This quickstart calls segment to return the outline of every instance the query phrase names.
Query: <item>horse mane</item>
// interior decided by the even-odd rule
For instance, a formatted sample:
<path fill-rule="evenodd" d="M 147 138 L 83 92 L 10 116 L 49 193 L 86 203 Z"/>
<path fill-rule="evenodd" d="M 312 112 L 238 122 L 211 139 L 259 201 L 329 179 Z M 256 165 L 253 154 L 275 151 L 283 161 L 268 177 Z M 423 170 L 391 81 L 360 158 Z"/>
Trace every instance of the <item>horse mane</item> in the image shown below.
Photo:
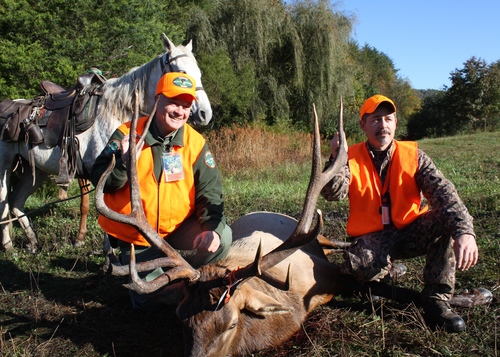
<path fill-rule="evenodd" d="M 108 79 L 104 84 L 102 88 L 103 93 L 102 98 L 102 104 L 99 115 L 103 118 L 115 117 L 122 123 L 129 121 L 133 113 L 135 104 L 134 91 L 137 87 L 139 99 L 139 108 L 144 108 L 145 105 L 144 100 L 150 74 L 163 55 L 160 55 L 150 61 L 140 66 L 131 69 L 121 77 Z"/>
<path fill-rule="evenodd" d="M 134 92 L 134 88 L 137 87 L 139 98 L 139 108 L 143 111 L 148 105 L 144 101 L 147 95 L 146 90 L 151 84 L 151 73 L 160 60 L 165 54 L 161 54 L 150 61 L 140 66 L 131 69 L 121 77 L 109 79 L 105 83 L 102 89 L 103 93 L 102 100 L 102 104 L 99 113 L 100 118 L 106 118 L 115 117 L 122 123 L 126 122 L 132 119 L 135 103 Z M 178 45 L 172 52 L 172 56 L 182 53 L 187 55 L 193 62 L 197 64 L 196 59 L 192 52 L 182 45 Z"/>

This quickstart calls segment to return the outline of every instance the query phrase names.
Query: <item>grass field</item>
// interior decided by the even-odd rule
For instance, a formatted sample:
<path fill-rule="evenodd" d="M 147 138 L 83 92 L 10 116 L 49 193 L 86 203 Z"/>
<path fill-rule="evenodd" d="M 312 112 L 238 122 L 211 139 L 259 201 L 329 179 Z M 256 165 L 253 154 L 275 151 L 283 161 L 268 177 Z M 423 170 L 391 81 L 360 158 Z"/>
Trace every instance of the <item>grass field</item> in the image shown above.
<path fill-rule="evenodd" d="M 16 254 L 0 252 L 0 356 L 182 356 L 181 330 L 173 309 L 154 315 L 142 314 L 131 310 L 126 289 L 121 286 L 122 280 L 102 273 L 101 232 L 92 209 L 86 246 L 74 249 L 70 244 L 78 229 L 79 200 L 48 207 L 37 212 L 31 219 L 39 237 L 40 251 L 36 256 L 26 253 L 23 248 L 27 242 L 21 230 L 14 226 Z M 494 293 L 494 301 L 487 305 L 458 310 L 467 321 L 466 333 L 454 334 L 429 330 L 423 322 L 421 311 L 413 305 L 401 304 L 385 299 L 378 300 L 355 297 L 345 298 L 337 297 L 330 303 L 315 310 L 292 339 L 278 348 L 253 354 L 259 357 L 290 356 L 500 356 L 500 350 L 500 197 L 500 133 L 484 133 L 465 136 L 420 141 L 420 145 L 434 160 L 437 165 L 455 185 L 474 218 L 480 254 L 479 264 L 469 271 L 457 274 L 457 291 L 483 286 Z M 288 135 L 263 132 L 257 129 L 228 130 L 217 137 L 209 136 L 210 143 L 223 174 L 227 216 L 230 222 L 248 212 L 260 210 L 275 211 L 299 217 L 310 170 L 310 136 L 305 134 Z M 329 203 L 320 198 L 318 206 L 327 218 L 324 235 L 345 240 L 345 223 L 348 211 L 347 202 Z M 404 287 L 420 289 L 423 259 L 416 259 L 407 263 L 409 271 L 398 284 Z M 57 190 L 48 184 L 27 202 L 27 210 L 35 209 L 55 199 Z M 75 184 L 69 192 L 75 194 L 78 190 Z"/>

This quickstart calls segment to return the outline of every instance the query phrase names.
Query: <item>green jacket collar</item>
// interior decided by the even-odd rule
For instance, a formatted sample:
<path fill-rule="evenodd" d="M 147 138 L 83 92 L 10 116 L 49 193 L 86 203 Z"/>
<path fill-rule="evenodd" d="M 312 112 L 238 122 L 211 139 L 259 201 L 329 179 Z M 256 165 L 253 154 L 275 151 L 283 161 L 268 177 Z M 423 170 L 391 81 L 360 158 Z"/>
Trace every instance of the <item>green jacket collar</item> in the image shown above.
<path fill-rule="evenodd" d="M 161 145 L 180 146 L 184 146 L 184 139 L 185 125 L 180 128 L 169 135 L 165 137 L 161 137 L 158 132 L 156 122 L 154 117 L 151 124 L 148 132 L 146 136 L 146 144 L 150 146 L 157 145 Z"/>

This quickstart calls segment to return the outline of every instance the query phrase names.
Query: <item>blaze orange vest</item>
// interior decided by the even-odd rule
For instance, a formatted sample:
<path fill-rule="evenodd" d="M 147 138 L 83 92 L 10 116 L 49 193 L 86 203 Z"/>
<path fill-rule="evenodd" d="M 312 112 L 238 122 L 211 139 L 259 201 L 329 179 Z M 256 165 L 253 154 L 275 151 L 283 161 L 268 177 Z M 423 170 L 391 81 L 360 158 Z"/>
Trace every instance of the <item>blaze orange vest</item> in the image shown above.
<path fill-rule="evenodd" d="M 184 174 L 184 179 L 171 182 L 164 182 L 163 173 L 159 183 L 154 174 L 154 159 L 151 147 L 145 144 L 137 163 L 141 197 L 147 219 L 153 228 L 163 237 L 175 230 L 184 220 L 195 212 L 195 181 L 193 171 L 193 165 L 198 158 L 205 144 L 205 138 L 187 124 L 184 127 L 184 146 L 176 146 L 172 149 L 181 155 Z M 121 240 L 143 246 L 149 246 L 149 244 L 135 228 L 129 225 L 110 220 L 100 214 L 98 221 L 101 227 L 108 233 Z M 131 212 L 130 195 L 130 187 L 128 181 L 122 188 L 114 192 L 105 194 L 104 199 L 109 208 L 117 212 L 127 214 Z M 147 117 L 139 118 L 137 132 L 142 135 Z M 130 130 L 130 122 L 121 125 L 118 129 L 127 136 Z"/>
<path fill-rule="evenodd" d="M 384 189 L 389 191 L 390 201 L 390 215 L 391 221 L 399 230 L 415 220 L 418 216 L 428 210 L 427 205 L 421 209 L 421 194 L 414 178 L 418 168 L 418 146 L 416 142 L 401 142 L 395 141 L 393 154 L 386 177 L 386 187 L 382 187 L 381 181 L 367 148 L 365 142 L 351 146 L 348 151 L 351 179 L 349 189 L 350 213 L 347 224 L 347 233 L 351 236 L 358 236 L 382 230 L 384 226 L 382 222 L 381 208 Z"/>

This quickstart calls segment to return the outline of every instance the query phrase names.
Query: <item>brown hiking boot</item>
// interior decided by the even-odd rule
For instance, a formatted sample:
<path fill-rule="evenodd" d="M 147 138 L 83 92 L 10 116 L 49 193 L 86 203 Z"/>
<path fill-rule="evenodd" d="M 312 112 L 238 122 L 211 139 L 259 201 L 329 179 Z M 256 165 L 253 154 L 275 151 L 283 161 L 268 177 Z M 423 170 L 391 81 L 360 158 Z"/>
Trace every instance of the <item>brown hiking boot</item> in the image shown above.
<path fill-rule="evenodd" d="M 448 302 L 446 301 L 430 299 L 424 303 L 425 320 L 430 327 L 435 327 L 440 326 L 446 328 L 448 332 L 459 332 L 464 331 L 466 327 L 464 321 L 461 316 L 454 312 Z"/>

